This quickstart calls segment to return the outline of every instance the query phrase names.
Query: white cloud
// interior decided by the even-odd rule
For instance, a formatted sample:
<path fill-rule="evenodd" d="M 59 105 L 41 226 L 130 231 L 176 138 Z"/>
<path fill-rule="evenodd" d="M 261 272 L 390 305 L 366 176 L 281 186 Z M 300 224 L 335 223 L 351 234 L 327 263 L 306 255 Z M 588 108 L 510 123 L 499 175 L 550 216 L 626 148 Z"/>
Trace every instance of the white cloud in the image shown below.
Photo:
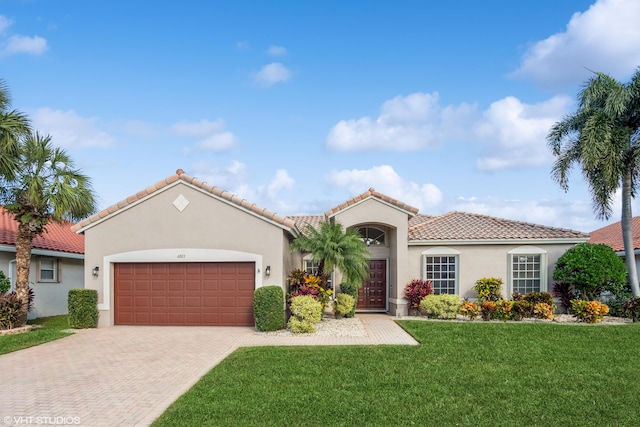
<path fill-rule="evenodd" d="M 115 140 L 112 136 L 98 127 L 97 124 L 99 120 L 97 117 L 83 117 L 79 115 L 73 110 L 64 111 L 60 110 L 54 110 L 47 108 L 39 108 L 30 114 L 34 129 L 38 130 L 41 134 L 49 134 L 56 145 L 67 148 L 76 147 L 107 147 L 113 145 Z"/>
<path fill-rule="evenodd" d="M 268 48 L 267 53 L 268 55 L 273 56 L 284 56 L 287 54 L 287 50 L 285 47 L 273 45 Z"/>
<path fill-rule="evenodd" d="M 267 194 L 271 199 L 275 200 L 279 195 L 282 190 L 291 190 L 295 184 L 295 180 L 291 178 L 286 170 L 282 169 L 278 169 L 276 173 L 268 185 L 267 185 L 265 190 Z"/>
<path fill-rule="evenodd" d="M 156 126 L 150 123 L 137 120 L 131 120 L 122 124 L 123 131 L 129 134 L 136 136 L 145 138 L 149 138 L 157 134 L 158 130 Z"/>
<path fill-rule="evenodd" d="M 250 49 L 250 45 L 249 44 L 247 41 L 237 41 L 235 47 L 236 45 L 236 49 L 241 50 L 248 50 Z"/>
<path fill-rule="evenodd" d="M 24 53 L 36 56 L 40 55 L 46 51 L 48 47 L 46 39 L 38 36 L 28 37 L 30 36 L 14 35 L 6 40 L 2 48 L 2 53 L 5 55 Z"/>
<path fill-rule="evenodd" d="M 354 196 L 363 193 L 372 187 L 379 192 L 415 207 L 421 211 L 436 207 L 442 203 L 443 195 L 439 188 L 430 183 L 422 184 L 404 180 L 390 165 L 381 165 L 364 170 L 360 169 L 333 171 L 325 177 L 326 182 L 335 187 L 345 188 Z"/>
<path fill-rule="evenodd" d="M 425 93 L 417 92 L 404 97 L 399 96 L 387 101 L 382 105 L 380 114 L 375 120 L 368 117 L 340 121 L 331 129 L 325 142 L 326 147 L 333 150 L 350 151 L 377 150 L 382 149 L 400 151 L 416 150 L 435 146 L 464 132 L 465 125 L 475 114 L 475 107 L 465 103 L 458 106 L 440 107 L 438 93 Z"/>
<path fill-rule="evenodd" d="M 288 81 L 291 76 L 291 71 L 282 64 L 277 62 L 276 62 L 265 65 L 261 69 L 261 70 L 254 75 L 254 82 L 259 85 L 269 87 L 277 83 L 284 82 Z"/>
<path fill-rule="evenodd" d="M 0 34 L 3 34 L 13 23 L 13 21 L 5 16 L 4 15 L 0 15 Z"/>
<path fill-rule="evenodd" d="M 495 102 L 482 114 L 482 118 L 473 127 L 473 138 L 482 143 L 483 156 L 477 159 L 477 167 L 481 170 L 498 170 L 525 167 L 534 167 L 549 164 L 552 160 L 552 156 L 547 146 L 546 137 L 549 130 L 556 121 L 560 120 L 567 111 L 572 102 L 569 97 L 557 96 L 537 104 L 525 104 L 514 97 L 507 97 Z"/>
<path fill-rule="evenodd" d="M 199 150 L 212 151 L 226 151 L 235 147 L 237 143 L 237 139 L 234 134 L 225 129 L 226 124 L 221 118 L 214 121 L 204 119 L 197 122 L 182 121 L 174 124 L 169 129 L 173 134 L 190 138 L 198 139 L 198 142 L 193 149 Z"/>
<path fill-rule="evenodd" d="M 232 161 L 229 165 L 225 166 L 212 165 L 205 161 L 194 163 L 192 173 L 188 173 L 202 181 L 231 192 L 241 197 L 242 186 L 246 184 L 247 174 L 247 165 L 238 161 Z"/>
<path fill-rule="evenodd" d="M 551 87 L 568 84 L 575 84 L 583 82 L 592 75 L 587 69 L 603 72 L 621 78 L 630 74 L 640 63 L 640 2 L 636 0 L 598 0 L 586 12 L 573 14 L 564 32 L 554 34 L 547 38 L 532 45 L 524 54 L 520 66 L 511 76 L 520 78 L 531 79 L 544 86 Z"/>

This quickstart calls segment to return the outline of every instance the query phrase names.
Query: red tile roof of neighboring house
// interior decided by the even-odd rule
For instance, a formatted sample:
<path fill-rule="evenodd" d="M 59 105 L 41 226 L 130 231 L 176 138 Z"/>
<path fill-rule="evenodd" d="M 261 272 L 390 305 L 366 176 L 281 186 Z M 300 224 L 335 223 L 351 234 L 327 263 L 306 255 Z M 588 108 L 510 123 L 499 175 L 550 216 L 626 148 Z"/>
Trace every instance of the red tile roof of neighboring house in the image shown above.
<path fill-rule="evenodd" d="M 390 204 L 402 210 L 406 211 L 412 215 L 416 215 L 418 213 L 418 209 L 392 198 L 378 192 L 374 188 L 370 188 L 367 192 L 361 194 L 329 210 L 325 214 L 328 218 L 339 212 L 368 198 L 373 197 Z"/>
<path fill-rule="evenodd" d="M 587 239 L 588 234 L 572 230 L 545 226 L 476 214 L 459 212 L 451 212 L 444 215 L 430 218 L 409 228 L 409 241 L 440 240 L 482 240 L 505 239 L 547 239 L 570 238 Z"/>
<path fill-rule="evenodd" d="M 600 243 L 608 245 L 615 251 L 624 251 L 624 246 L 622 236 L 621 221 L 617 222 L 601 228 L 590 233 L 590 243 Z M 632 230 L 634 246 L 634 249 L 640 249 L 640 216 L 637 216 L 632 219 Z"/>
<path fill-rule="evenodd" d="M 38 249 L 80 254 L 84 254 L 84 236 L 75 233 L 70 230 L 74 223 L 64 221 L 60 223 L 56 222 L 51 222 L 46 226 L 46 230 L 41 236 L 37 236 L 33 241 L 33 248 Z M 18 228 L 18 224 L 12 215 L 0 206 L 0 244 L 15 246 Z"/>
<path fill-rule="evenodd" d="M 111 215 L 164 188 L 178 181 L 183 181 L 240 207 L 266 219 L 288 228 L 292 229 L 296 226 L 293 220 L 286 218 L 239 197 L 229 192 L 185 174 L 182 169 L 178 169 L 175 174 L 117 203 L 80 222 L 71 229 L 76 232 Z"/>

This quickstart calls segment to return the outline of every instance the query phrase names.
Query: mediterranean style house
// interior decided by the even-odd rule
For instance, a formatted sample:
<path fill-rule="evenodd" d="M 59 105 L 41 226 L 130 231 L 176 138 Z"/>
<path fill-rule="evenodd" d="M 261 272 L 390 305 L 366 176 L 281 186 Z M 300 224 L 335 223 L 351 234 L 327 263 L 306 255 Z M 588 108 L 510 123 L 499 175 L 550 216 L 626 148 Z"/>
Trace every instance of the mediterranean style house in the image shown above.
<path fill-rule="evenodd" d="M 252 298 L 254 289 L 267 285 L 281 286 L 286 291 L 286 278 L 293 269 L 302 268 L 312 271 L 315 267 L 308 254 L 292 252 L 289 246 L 307 224 L 317 225 L 321 221 L 334 221 L 360 232 L 370 252 L 370 277 L 360 290 L 358 309 L 406 315 L 407 309 L 403 294 L 405 283 L 416 278 L 432 280 L 436 292 L 457 294 L 464 298 L 475 298 L 472 288 L 478 278 L 491 276 L 504 278 L 504 294 L 549 289 L 553 268 L 558 257 L 575 244 L 588 240 L 588 235 L 580 232 L 467 213 L 453 212 L 439 216 L 420 215 L 417 209 L 371 189 L 327 211 L 324 215 L 283 217 L 178 170 L 175 174 L 76 224 L 72 230 L 85 236 L 85 286 L 99 292 L 100 326 L 119 324 L 136 325 L 253 325 Z M 339 286 L 341 276 L 336 272 L 332 282 Z"/>
<path fill-rule="evenodd" d="M 624 260 L 626 259 L 622 234 L 621 221 L 617 222 L 591 232 L 590 235 L 590 243 L 599 244 L 605 244 L 612 248 L 616 253 L 620 257 Z M 632 217 L 632 228 L 635 262 L 638 273 L 640 276 L 640 216 Z"/>
<path fill-rule="evenodd" d="M 72 223 L 49 223 L 44 234 L 35 238 L 33 244 L 29 282 L 35 296 L 32 309 L 28 314 L 29 318 L 45 317 L 56 315 L 67 314 L 68 310 L 67 298 L 69 289 L 84 287 L 84 237 L 71 231 Z M 17 233 L 17 222 L 5 209 L 0 207 L 0 269 L 11 281 L 11 290 L 13 290 L 16 280 L 15 246 Z"/>

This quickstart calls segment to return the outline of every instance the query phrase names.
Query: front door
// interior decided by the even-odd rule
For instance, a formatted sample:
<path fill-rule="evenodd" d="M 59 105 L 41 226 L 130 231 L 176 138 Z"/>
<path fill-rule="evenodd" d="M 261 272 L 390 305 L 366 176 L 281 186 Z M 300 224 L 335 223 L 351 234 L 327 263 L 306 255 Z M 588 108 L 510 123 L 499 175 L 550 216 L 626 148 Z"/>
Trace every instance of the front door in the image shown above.
<path fill-rule="evenodd" d="M 387 281 L 386 260 L 369 260 L 369 278 L 358 291 L 358 297 L 357 310 L 373 310 L 386 311 L 386 295 Z"/>

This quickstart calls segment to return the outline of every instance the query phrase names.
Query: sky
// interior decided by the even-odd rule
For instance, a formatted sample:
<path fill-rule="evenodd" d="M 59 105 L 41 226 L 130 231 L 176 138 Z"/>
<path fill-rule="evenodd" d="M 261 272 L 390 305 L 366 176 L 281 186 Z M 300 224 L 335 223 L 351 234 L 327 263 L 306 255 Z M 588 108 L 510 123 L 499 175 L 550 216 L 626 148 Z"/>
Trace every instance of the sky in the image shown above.
<path fill-rule="evenodd" d="M 576 94 L 596 70 L 626 83 L 640 64 L 640 0 L 432 1 L 200 1 L 162 2 L 142 1 L 0 0 L 0 77 L 10 89 L 13 107 L 28 114 L 35 130 L 51 136 L 54 144 L 67 150 L 81 170 L 91 178 L 101 210 L 183 169 L 186 173 L 282 215 L 320 214 L 371 187 L 433 216 L 457 210 L 589 232 L 621 219 L 619 196 L 610 220 L 598 220 L 593 212 L 590 194 L 578 169 L 571 175 L 568 192 L 563 192 L 549 174 L 554 160 L 545 138 L 552 125 L 576 109 Z M 634 214 L 640 214 L 640 204 L 634 201 Z"/>

